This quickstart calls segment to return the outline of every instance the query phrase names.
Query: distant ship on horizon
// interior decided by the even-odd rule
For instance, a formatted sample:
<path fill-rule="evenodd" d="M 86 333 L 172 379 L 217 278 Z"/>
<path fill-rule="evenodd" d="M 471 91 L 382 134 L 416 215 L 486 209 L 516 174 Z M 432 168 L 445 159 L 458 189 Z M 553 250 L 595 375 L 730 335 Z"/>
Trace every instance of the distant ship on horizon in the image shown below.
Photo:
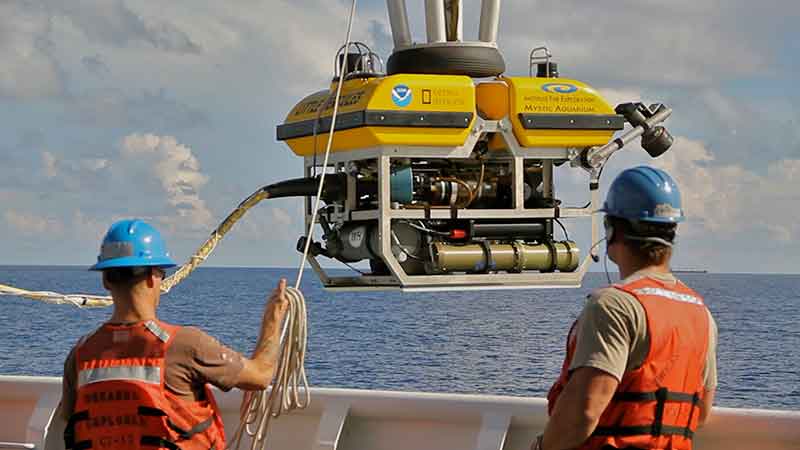
<path fill-rule="evenodd" d="M 690 268 L 682 268 L 678 267 L 680 268 L 673 268 L 672 271 L 674 273 L 698 273 L 703 274 L 708 273 L 708 269 Z"/>

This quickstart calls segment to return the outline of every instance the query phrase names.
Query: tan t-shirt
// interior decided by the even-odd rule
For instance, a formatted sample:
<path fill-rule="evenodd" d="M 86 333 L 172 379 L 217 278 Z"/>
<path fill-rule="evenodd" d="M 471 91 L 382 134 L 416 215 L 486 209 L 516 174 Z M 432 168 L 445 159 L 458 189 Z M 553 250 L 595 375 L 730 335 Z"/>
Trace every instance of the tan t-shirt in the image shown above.
<path fill-rule="evenodd" d="M 215 339 L 196 327 L 181 327 L 175 336 L 165 355 L 165 383 L 168 390 L 185 401 L 196 401 L 205 400 L 204 385 L 208 383 L 224 391 L 228 391 L 237 384 L 239 375 L 244 365 L 243 356 L 223 345 Z M 70 352 L 64 364 L 64 375 L 62 385 L 62 413 L 66 419 L 73 413 L 77 388 L 75 380 L 77 374 L 74 347 Z"/>
<path fill-rule="evenodd" d="M 631 295 L 616 288 L 607 287 L 593 291 L 589 296 L 576 325 L 576 349 L 569 368 L 570 371 L 582 367 L 592 367 L 608 373 L 621 380 L 624 373 L 639 368 L 647 357 L 650 343 L 644 306 Z M 704 385 L 706 390 L 714 390 L 717 385 L 717 364 L 716 360 L 717 334 L 717 326 L 709 311 L 709 329 L 707 358 L 704 370 Z M 677 283 L 677 279 L 671 274 L 640 271 L 623 280 L 620 284 L 625 284 L 646 276 L 667 283 Z"/>

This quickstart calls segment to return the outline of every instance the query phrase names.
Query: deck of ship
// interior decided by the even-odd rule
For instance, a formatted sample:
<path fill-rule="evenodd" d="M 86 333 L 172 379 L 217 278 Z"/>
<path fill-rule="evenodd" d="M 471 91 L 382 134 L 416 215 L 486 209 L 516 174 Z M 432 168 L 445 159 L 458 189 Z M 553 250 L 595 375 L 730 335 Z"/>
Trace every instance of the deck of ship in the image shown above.
<path fill-rule="evenodd" d="M 312 392 L 312 403 L 309 408 L 274 419 L 271 424 L 267 448 L 274 450 L 292 449 L 339 450 L 361 449 L 380 450 L 414 449 L 419 450 L 473 449 L 478 450 L 528 450 L 532 441 L 542 430 L 547 420 L 545 399 L 496 396 L 445 394 L 314 388 Z M 62 435 L 64 422 L 53 413 L 60 400 L 60 378 L 51 377 L 0 376 L 0 450 L 21 449 L 63 449 Z M 783 411 L 727 408 L 715 408 L 712 419 L 697 435 L 695 448 L 703 450 L 797 450 L 800 446 L 800 411 Z M 232 436 L 237 423 L 241 396 L 238 391 L 218 394 L 220 406 L 223 410 L 228 436 Z"/>

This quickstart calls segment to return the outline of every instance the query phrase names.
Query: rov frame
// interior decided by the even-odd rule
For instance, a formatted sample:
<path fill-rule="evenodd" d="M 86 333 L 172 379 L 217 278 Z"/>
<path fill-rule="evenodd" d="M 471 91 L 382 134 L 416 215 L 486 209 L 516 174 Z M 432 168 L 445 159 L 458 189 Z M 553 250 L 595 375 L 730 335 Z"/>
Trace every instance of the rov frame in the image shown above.
<path fill-rule="evenodd" d="M 400 209 L 391 203 L 390 175 L 392 160 L 407 158 L 433 158 L 456 159 L 469 157 L 478 141 L 488 133 L 500 133 L 508 146 L 509 153 L 494 159 L 508 161 L 512 168 L 514 209 L 455 209 L 455 215 L 461 219 L 534 219 L 591 218 L 591 243 L 599 242 L 601 224 L 599 216 L 593 213 L 600 208 L 599 169 L 612 154 L 668 118 L 671 113 L 669 108 L 659 105 L 648 108 L 657 113 L 602 147 L 581 150 L 574 148 L 526 148 L 519 146 L 513 134 L 509 119 L 491 120 L 476 117 L 468 138 L 463 145 L 455 148 L 383 146 L 367 149 L 331 154 L 329 158 L 334 172 L 342 172 L 351 161 L 378 160 L 379 205 L 375 210 L 354 210 L 355 180 L 348 177 L 347 200 L 342 210 L 322 213 L 329 222 L 378 220 L 380 248 L 391 275 L 332 276 L 319 262 L 316 256 L 309 255 L 309 262 L 328 290 L 376 290 L 399 289 L 405 291 L 433 291 L 457 288 L 463 290 L 579 287 L 592 261 L 598 258 L 597 247 L 592 247 L 575 272 L 458 274 L 434 275 L 407 275 L 392 253 L 391 226 L 393 219 L 453 219 L 454 210 L 435 209 L 428 212 L 418 209 Z M 543 195 L 550 196 L 554 187 L 553 170 L 555 161 L 569 161 L 571 166 L 583 168 L 590 173 L 590 202 L 588 206 L 577 208 L 524 208 L 524 186 L 522 174 L 524 161 L 529 159 L 543 160 Z M 305 157 L 305 176 L 310 177 L 317 168 L 317 158 Z M 305 227 L 311 226 L 312 198 L 305 198 Z"/>

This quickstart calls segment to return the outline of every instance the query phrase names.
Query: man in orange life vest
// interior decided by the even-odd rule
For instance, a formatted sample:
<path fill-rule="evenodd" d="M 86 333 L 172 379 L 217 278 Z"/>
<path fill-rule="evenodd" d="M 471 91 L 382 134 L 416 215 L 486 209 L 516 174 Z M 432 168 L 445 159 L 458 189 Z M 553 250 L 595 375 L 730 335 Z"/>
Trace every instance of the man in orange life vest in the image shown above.
<path fill-rule="evenodd" d="M 678 222 L 684 219 L 678 187 L 669 175 L 661 170 L 642 166 L 624 171 L 612 183 L 604 207 L 608 257 L 618 265 L 622 282 L 594 291 L 568 334 L 566 357 L 559 377 L 548 394 L 549 421 L 544 432 L 533 444 L 533 449 L 553 450 L 574 449 L 691 449 L 694 432 L 708 419 L 716 389 L 716 326 L 701 297 L 673 276 L 670 270 L 670 260 Z"/>
<path fill-rule="evenodd" d="M 263 315 L 259 338 L 252 358 L 246 358 L 223 345 L 197 328 L 172 325 L 159 321 L 156 315 L 164 269 L 175 266 L 158 231 L 146 222 L 139 220 L 122 220 L 112 225 L 104 238 L 97 263 L 90 269 L 102 271 L 104 287 L 110 291 L 114 304 L 113 312 L 109 320 L 92 333 L 83 337 L 71 351 L 65 363 L 61 412 L 68 422 L 64 437 L 67 449 L 211 449 L 222 450 L 226 447 L 223 423 L 209 384 L 226 391 L 234 387 L 246 390 L 266 389 L 273 377 L 279 349 L 279 332 L 288 306 L 283 279 L 272 294 Z"/>

